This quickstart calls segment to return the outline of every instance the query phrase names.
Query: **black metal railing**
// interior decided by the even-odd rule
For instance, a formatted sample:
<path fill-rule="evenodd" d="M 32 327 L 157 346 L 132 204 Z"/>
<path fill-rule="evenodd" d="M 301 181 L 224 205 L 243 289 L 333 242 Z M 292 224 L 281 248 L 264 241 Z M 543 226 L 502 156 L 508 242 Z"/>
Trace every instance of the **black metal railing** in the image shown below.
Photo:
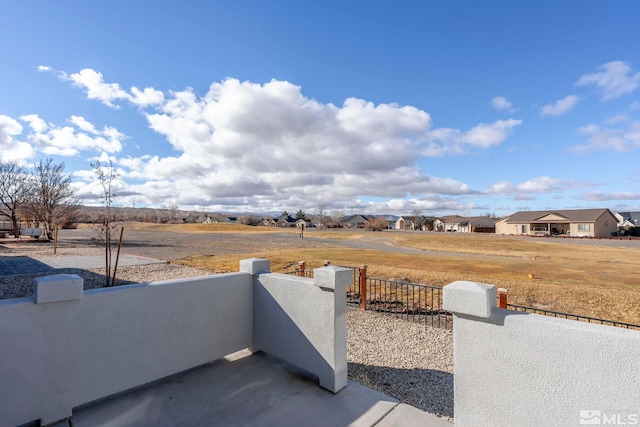
<path fill-rule="evenodd" d="M 554 317 L 585 322 L 605 325 L 630 329 L 640 330 L 640 325 L 604 319 L 586 316 L 584 316 L 536 308 L 511 304 L 507 304 L 505 308 L 517 311 Z"/>
<path fill-rule="evenodd" d="M 367 290 L 365 309 L 377 312 L 406 320 L 440 328 L 452 329 L 453 324 L 452 315 L 442 309 L 442 288 L 426 285 L 372 278 L 366 278 Z"/>
<path fill-rule="evenodd" d="M 442 309 L 443 299 L 442 288 L 434 286 L 367 277 L 366 266 L 359 267 L 351 266 L 340 266 L 352 270 L 352 284 L 347 290 L 347 304 L 365 309 L 434 327 L 452 329 L 453 325 L 452 314 Z M 517 311 L 554 317 L 631 329 L 640 330 L 640 325 L 598 318 L 511 304 L 506 303 L 506 308 Z M 286 271 L 287 274 L 313 278 L 313 269 L 306 269 L 303 264 L 302 268 Z M 361 295 L 364 290 L 364 303 Z"/>

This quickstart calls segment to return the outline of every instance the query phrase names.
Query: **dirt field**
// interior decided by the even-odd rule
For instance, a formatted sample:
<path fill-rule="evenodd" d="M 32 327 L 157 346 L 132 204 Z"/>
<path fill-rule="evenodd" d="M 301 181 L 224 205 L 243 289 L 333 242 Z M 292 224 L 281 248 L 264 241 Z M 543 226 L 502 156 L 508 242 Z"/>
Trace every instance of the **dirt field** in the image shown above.
<path fill-rule="evenodd" d="M 640 240 L 538 239 L 521 237 L 454 233 L 335 231 L 306 231 L 302 240 L 297 230 L 283 230 L 222 224 L 200 225 L 159 225 L 126 223 L 122 253 L 155 258 L 218 272 L 237 271 L 239 260 L 248 257 L 263 257 L 271 260 L 273 271 L 282 271 L 296 267 L 299 260 L 305 260 L 309 268 L 319 267 L 325 259 L 336 265 L 368 265 L 369 277 L 404 280 L 439 286 L 458 280 L 469 280 L 493 284 L 509 289 L 509 303 L 525 305 L 582 315 L 640 324 Z M 91 229 L 60 230 L 59 247 L 100 247 Z M 51 243 L 38 244 L 42 251 L 52 250 Z"/>

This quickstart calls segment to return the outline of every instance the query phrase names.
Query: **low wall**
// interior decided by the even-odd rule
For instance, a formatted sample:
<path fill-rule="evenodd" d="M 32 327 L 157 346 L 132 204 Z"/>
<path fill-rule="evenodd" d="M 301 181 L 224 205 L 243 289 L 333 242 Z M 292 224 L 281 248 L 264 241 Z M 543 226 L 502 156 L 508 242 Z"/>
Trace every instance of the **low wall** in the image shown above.
<path fill-rule="evenodd" d="M 0 300 L 0 426 L 14 426 L 40 419 L 43 425 L 70 417 L 74 407 L 193 368 L 246 348 L 252 348 L 270 353 L 310 372 L 319 378 L 321 386 L 335 392 L 346 386 L 346 287 L 351 283 L 351 270 L 335 267 L 317 268 L 315 280 L 270 273 L 268 260 L 251 259 L 241 261 L 239 273 L 222 274 L 190 279 L 123 286 L 83 291 L 83 280 L 77 275 L 52 275 L 35 279 L 34 297 Z"/>
<path fill-rule="evenodd" d="M 34 297 L 0 301 L 0 411 L 3 425 L 16 425 L 41 418 L 42 425 L 69 417 L 74 406 L 141 385 L 211 361 L 238 350 L 252 346 L 252 317 L 246 313 L 252 313 L 252 277 L 242 272 L 185 280 L 106 288 L 82 292 L 82 280 L 78 277 L 80 284 L 79 297 L 69 294 L 69 286 L 49 280 L 49 284 L 61 288 L 71 299 L 61 300 L 45 288 L 39 289 Z"/>
<path fill-rule="evenodd" d="M 253 338 L 255 347 L 288 361 L 318 376 L 320 386 L 336 393 L 347 385 L 346 334 L 346 290 L 353 282 L 351 269 L 332 266 L 314 270 L 314 278 L 310 279 L 275 273 L 256 274 L 254 282 L 254 301 Z M 268 266 L 262 270 L 269 271 Z"/>
<path fill-rule="evenodd" d="M 640 418 L 640 331 L 631 330 L 506 310 L 496 308 L 496 291 L 494 286 L 470 282 L 455 282 L 444 287 L 444 309 L 454 313 L 454 356 L 455 426 L 523 426 L 601 424 L 639 424 Z"/>

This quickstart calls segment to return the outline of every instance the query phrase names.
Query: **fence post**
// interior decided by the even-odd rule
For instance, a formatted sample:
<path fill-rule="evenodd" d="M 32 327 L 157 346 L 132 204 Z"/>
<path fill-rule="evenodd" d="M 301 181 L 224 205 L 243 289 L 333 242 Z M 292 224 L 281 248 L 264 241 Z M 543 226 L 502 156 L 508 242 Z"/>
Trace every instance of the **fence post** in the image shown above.
<path fill-rule="evenodd" d="M 506 309 L 507 307 L 507 298 L 508 290 L 504 288 L 499 288 L 497 289 L 498 299 L 499 297 L 498 306 L 499 308 Z"/>
<path fill-rule="evenodd" d="M 299 276 L 301 277 L 305 277 L 305 261 L 299 261 Z"/>
<path fill-rule="evenodd" d="M 367 265 L 362 265 L 360 268 L 360 308 L 364 310 L 366 310 L 367 291 L 366 282 L 366 275 Z"/>

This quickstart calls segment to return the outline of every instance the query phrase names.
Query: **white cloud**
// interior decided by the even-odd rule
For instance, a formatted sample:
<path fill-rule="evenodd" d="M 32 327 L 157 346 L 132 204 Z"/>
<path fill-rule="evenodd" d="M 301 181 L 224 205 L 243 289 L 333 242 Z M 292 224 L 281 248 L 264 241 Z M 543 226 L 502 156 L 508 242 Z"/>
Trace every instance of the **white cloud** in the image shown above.
<path fill-rule="evenodd" d="M 613 61 L 600 66 L 601 71 L 594 73 L 581 76 L 576 85 L 581 86 L 594 85 L 602 90 L 603 99 L 605 100 L 619 97 L 623 95 L 631 93 L 636 90 L 640 81 L 640 73 L 634 73 L 628 63 L 621 61 Z"/>
<path fill-rule="evenodd" d="M 558 100 L 553 104 L 546 105 L 541 108 L 541 116 L 551 115 L 555 116 L 559 116 L 569 111 L 575 107 L 579 100 L 579 97 L 574 95 L 570 95 Z"/>
<path fill-rule="evenodd" d="M 549 176 L 543 176 L 538 178 L 537 178 L 526 181 L 522 183 L 517 186 L 518 190 L 526 192 L 537 193 L 548 193 L 548 192 L 561 190 L 567 186 L 563 180 L 547 177 Z"/>
<path fill-rule="evenodd" d="M 38 115 L 34 114 L 30 114 L 28 115 L 24 115 L 19 118 L 26 122 L 32 129 L 37 132 L 44 132 L 48 129 L 49 125 L 42 119 Z"/>
<path fill-rule="evenodd" d="M 347 203 L 360 195 L 402 198 L 412 194 L 467 194 L 470 190 L 466 184 L 455 180 L 428 176 L 418 170 L 415 163 L 428 143 L 431 120 L 429 114 L 414 107 L 391 104 L 376 104 L 349 97 L 341 107 L 321 103 L 303 96 L 299 87 L 287 82 L 273 80 L 264 84 L 227 79 L 222 82 L 212 84 L 208 93 L 200 97 L 190 89 L 172 93 L 155 112 L 145 113 L 150 127 L 164 136 L 180 154 L 174 157 L 126 158 L 122 164 L 128 166 L 128 177 L 148 180 L 145 185 L 134 190 L 150 198 L 166 197 L 167 191 L 178 195 L 179 200 L 189 200 L 195 204 L 209 204 L 216 200 L 238 201 L 249 196 L 251 203 L 261 203 L 260 198 L 289 203 L 297 198 L 320 201 L 330 195 L 334 203 Z M 488 125 L 481 125 L 460 137 L 460 143 L 469 147 L 486 148 L 500 141 L 516 123 L 501 121 Z"/>
<path fill-rule="evenodd" d="M 68 120 L 78 128 L 70 126 L 59 127 L 52 124 L 48 124 L 37 115 L 32 114 L 20 116 L 28 124 L 31 130 L 27 137 L 32 149 L 32 156 L 36 150 L 47 155 L 76 156 L 82 151 L 103 151 L 107 153 L 116 153 L 122 150 L 122 140 L 126 137 L 114 128 L 106 127 L 101 131 L 97 130 L 94 125 L 80 116 L 73 116 Z"/>
<path fill-rule="evenodd" d="M 131 89 L 131 93 L 132 95 L 130 99 L 132 103 L 141 107 L 146 107 L 161 104 L 164 100 L 164 94 L 160 91 L 153 88 L 148 87 L 141 90 L 134 86 Z"/>
<path fill-rule="evenodd" d="M 603 123 L 610 124 L 615 124 L 629 120 L 629 117 L 626 115 L 621 114 L 621 115 L 612 116 L 605 119 Z"/>
<path fill-rule="evenodd" d="M 519 183 L 513 183 L 509 181 L 500 181 L 493 184 L 486 190 L 482 193 L 489 195 L 507 196 L 511 195 L 517 200 L 529 200 L 533 199 L 535 194 L 544 194 L 552 192 L 558 192 L 563 191 L 569 188 L 575 188 L 590 185 L 590 183 L 565 180 L 542 176 Z"/>
<path fill-rule="evenodd" d="M 512 107 L 512 103 L 505 98 L 507 97 L 497 96 L 492 99 L 491 103 L 493 108 L 500 111 L 513 111 Z"/>
<path fill-rule="evenodd" d="M 4 115 L 0 115 L 0 160 L 4 162 L 13 161 L 20 163 L 33 156 L 34 151 L 28 143 L 20 141 L 14 138 L 15 137 L 22 134 L 23 128 L 21 124 L 11 117 Z"/>
<path fill-rule="evenodd" d="M 84 117 L 80 116 L 76 116 L 72 115 L 70 119 L 71 124 L 72 123 L 80 129 L 86 132 L 88 132 L 94 134 L 98 134 L 98 133 L 94 125 L 86 120 Z"/>
<path fill-rule="evenodd" d="M 61 78 L 71 81 L 74 85 L 85 89 L 87 94 L 88 99 L 95 99 L 114 109 L 120 108 L 112 102 L 119 100 L 131 100 L 131 95 L 121 88 L 119 84 L 115 83 L 104 83 L 103 74 L 92 69 L 83 69 L 80 72 L 68 75 L 65 73 L 58 73 Z"/>
<path fill-rule="evenodd" d="M 584 155 L 592 152 L 601 151 L 613 151 L 618 153 L 629 152 L 636 150 L 640 148 L 640 120 L 630 124 L 628 130 L 618 129 L 602 128 L 594 124 L 583 127 L 578 130 L 589 137 L 587 143 L 575 145 L 569 148 L 569 151 L 577 154 Z"/>
<path fill-rule="evenodd" d="M 516 126 L 522 125 L 523 120 L 509 119 L 507 120 L 499 120 L 493 123 L 482 123 L 463 133 L 459 129 L 443 128 L 435 129 L 429 132 L 427 139 L 429 142 L 422 151 L 423 155 L 431 157 L 439 157 L 449 154 L 466 154 L 472 149 L 487 149 L 499 145 L 506 140 Z"/>
<path fill-rule="evenodd" d="M 597 192 L 593 192 L 582 194 L 579 198 L 583 200 L 590 201 L 596 201 L 600 202 L 618 200 L 640 200 L 640 192 L 634 192 L 616 191 L 609 193 L 604 193 L 599 191 Z"/>
<path fill-rule="evenodd" d="M 137 105 L 152 130 L 165 137 L 177 153 L 169 157 L 153 156 L 129 157 L 118 160 L 124 179 L 144 181 L 127 187 L 138 204 L 163 204 L 167 194 L 175 194 L 175 203 L 206 206 L 228 205 L 239 206 L 250 204 L 254 208 L 320 203 L 329 199 L 336 207 L 350 205 L 361 197 L 393 198 L 397 200 L 411 198 L 420 199 L 432 195 L 463 195 L 473 192 L 467 184 L 453 179 L 429 176 L 420 170 L 416 162 L 425 156 L 460 155 L 475 151 L 486 150 L 503 143 L 522 120 L 509 119 L 480 124 L 465 131 L 454 129 L 433 129 L 429 113 L 415 107 L 392 104 L 375 104 L 362 99 L 347 98 L 342 105 L 324 104 L 303 95 L 300 87 L 285 81 L 274 80 L 261 84 L 229 78 L 212 84 L 206 94 L 200 95 L 190 88 L 164 93 L 150 86 L 142 90 L 133 87 L 129 93 L 116 83 L 105 83 L 102 74 L 94 70 L 87 69 L 65 78 L 87 90 L 87 96 L 113 107 L 120 100 Z M 91 133 L 91 128 L 77 116 L 70 121 L 81 130 L 63 135 L 69 140 L 77 133 Z M 112 147 L 94 145 L 94 149 L 116 154 L 121 147 Z M 47 139 L 48 147 L 63 148 Z M 76 139 L 70 146 L 86 146 Z M 108 141 L 106 128 L 99 133 Z"/>
<path fill-rule="evenodd" d="M 43 72 L 48 72 L 52 71 L 51 67 L 42 65 L 38 65 L 37 68 L 38 71 Z"/>
<path fill-rule="evenodd" d="M 503 195 L 513 193 L 516 189 L 516 185 L 515 185 L 509 181 L 502 181 L 492 184 L 490 187 L 485 193 L 493 195 Z"/>

